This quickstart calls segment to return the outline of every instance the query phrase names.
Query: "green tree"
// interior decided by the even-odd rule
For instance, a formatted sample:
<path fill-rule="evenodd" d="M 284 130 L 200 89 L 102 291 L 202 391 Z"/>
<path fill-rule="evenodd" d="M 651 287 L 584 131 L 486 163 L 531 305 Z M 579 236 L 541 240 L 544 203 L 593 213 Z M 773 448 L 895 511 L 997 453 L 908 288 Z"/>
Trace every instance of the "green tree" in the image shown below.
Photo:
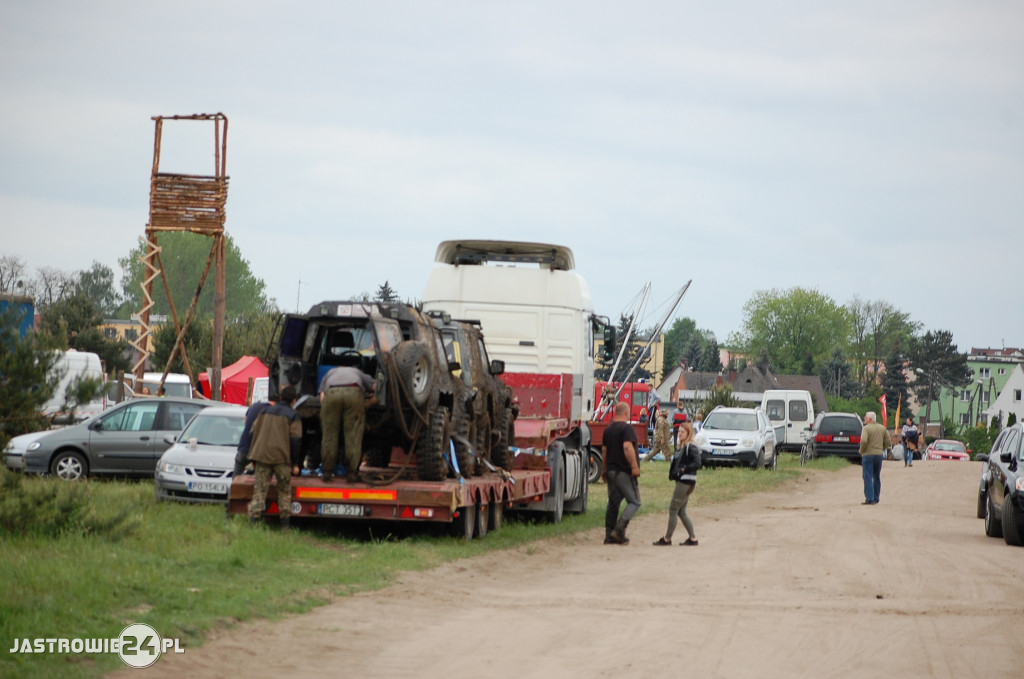
<path fill-rule="evenodd" d="M 375 301 L 390 303 L 399 301 L 399 298 L 396 292 L 390 287 L 389 283 L 386 279 L 385 283 L 379 286 L 374 298 Z"/>
<path fill-rule="evenodd" d="M 927 404 L 935 400 L 944 388 L 959 388 L 968 385 L 973 378 L 973 373 L 967 363 L 967 356 L 957 350 L 949 330 L 928 331 L 922 336 L 911 343 L 909 352 L 910 364 L 913 370 L 922 370 L 922 379 L 916 380 L 913 389 L 920 403 Z"/>
<path fill-rule="evenodd" d="M 665 366 L 675 366 L 682 362 L 694 370 L 712 372 L 721 370 L 718 345 L 713 332 L 698 329 L 694 320 L 687 317 L 675 319 L 669 330 L 665 332 Z"/>
<path fill-rule="evenodd" d="M 61 349 L 74 349 L 79 351 L 96 353 L 102 361 L 108 374 L 113 374 L 120 370 L 126 370 L 129 366 L 130 348 L 126 341 L 107 339 L 100 328 L 103 318 L 95 304 L 83 291 L 79 289 L 50 304 L 41 311 L 39 329 L 53 338 L 52 344 Z"/>
<path fill-rule="evenodd" d="M 730 338 L 730 344 L 739 345 L 748 356 L 766 357 L 769 364 L 779 373 L 814 374 L 814 367 L 827 359 L 833 347 L 846 345 L 850 324 L 846 310 L 827 296 L 815 290 L 795 287 L 785 291 L 775 289 L 757 291 L 744 306 L 745 316 L 741 333 Z"/>
<path fill-rule="evenodd" d="M 895 416 L 896 410 L 899 406 L 901 419 L 913 416 L 908 404 L 908 384 L 905 370 L 906 360 L 897 346 L 890 354 L 885 361 L 885 370 L 881 380 L 882 390 L 886 397 L 887 410 Z M 898 428 L 900 423 L 889 422 Z"/>
<path fill-rule="evenodd" d="M 181 350 L 177 352 L 168 372 L 188 374 L 194 385 L 200 372 L 212 363 L 212 321 L 203 320 L 192 323 L 185 334 L 183 344 L 191 366 L 195 375 L 186 370 Z M 177 339 L 177 333 L 172 323 L 167 323 L 156 330 L 153 334 L 153 351 L 151 356 L 152 370 L 162 373 Z M 225 357 L 224 365 L 230 364 Z"/>
<path fill-rule="evenodd" d="M 160 234 L 158 244 L 162 248 L 161 257 L 173 301 L 182 321 L 195 293 L 213 243 L 211 238 L 197 234 L 172 232 Z M 225 235 L 226 267 L 226 319 L 236 319 L 266 307 L 265 282 L 254 275 L 231 237 Z M 142 284 L 145 272 L 141 259 L 146 254 L 146 243 L 141 243 L 125 257 L 118 260 L 123 272 L 123 304 L 119 314 L 125 317 L 142 309 Z M 211 265 L 197 308 L 197 318 L 211 318 L 213 314 L 214 272 L 215 264 Z M 153 283 L 154 314 L 170 315 L 170 309 L 160 276 Z"/>
<path fill-rule="evenodd" d="M 230 365 L 244 356 L 256 356 L 269 365 L 276 356 L 277 347 L 272 345 L 273 335 L 281 313 L 275 308 L 248 314 L 243 318 L 232 322 L 226 326 L 223 349 L 223 365 Z"/>
<path fill-rule="evenodd" d="M 40 417 L 40 410 L 56 389 L 57 379 L 52 370 L 59 355 L 47 334 L 29 332 L 24 338 L 20 337 L 19 327 L 22 317 L 20 311 L 12 307 L 0 314 L 0 451 L 4 448 L 11 437 L 25 433 L 47 428 L 48 423 L 44 417 Z"/>
<path fill-rule="evenodd" d="M 114 318 L 122 303 L 121 296 L 115 287 L 113 270 L 98 262 L 94 261 L 91 268 L 80 273 L 76 285 L 76 290 L 86 296 L 96 307 L 102 318 Z"/>
<path fill-rule="evenodd" d="M 849 399 L 858 398 L 864 393 L 863 387 L 854 377 L 853 368 L 840 347 L 835 347 L 827 361 L 821 367 L 818 373 L 827 395 Z"/>

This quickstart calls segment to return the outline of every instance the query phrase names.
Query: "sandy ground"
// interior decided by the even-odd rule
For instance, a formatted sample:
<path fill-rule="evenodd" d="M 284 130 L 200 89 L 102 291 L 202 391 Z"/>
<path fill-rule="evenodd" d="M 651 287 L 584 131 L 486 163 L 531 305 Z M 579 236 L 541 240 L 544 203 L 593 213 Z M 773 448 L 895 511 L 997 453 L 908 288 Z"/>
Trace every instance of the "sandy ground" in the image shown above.
<path fill-rule="evenodd" d="M 603 530 L 468 559 L 429 572 L 404 574 L 388 589 L 344 598 L 300 617 L 239 626 L 177 656 L 164 656 L 145 677 L 442 677 L 708 677 L 712 678 L 873 677 L 1021 677 L 1024 655 L 1024 550 L 984 536 L 982 521 L 975 517 L 980 463 L 920 462 L 910 469 L 897 462 L 885 462 L 881 504 L 863 507 L 859 466 L 836 473 L 811 472 L 777 492 L 754 495 L 732 503 L 692 508 L 700 547 L 652 547 L 651 542 L 664 533 L 665 515 L 642 512 L 630 527 L 629 546 L 602 545 Z M 114 676 L 140 676 L 127 669 Z"/>

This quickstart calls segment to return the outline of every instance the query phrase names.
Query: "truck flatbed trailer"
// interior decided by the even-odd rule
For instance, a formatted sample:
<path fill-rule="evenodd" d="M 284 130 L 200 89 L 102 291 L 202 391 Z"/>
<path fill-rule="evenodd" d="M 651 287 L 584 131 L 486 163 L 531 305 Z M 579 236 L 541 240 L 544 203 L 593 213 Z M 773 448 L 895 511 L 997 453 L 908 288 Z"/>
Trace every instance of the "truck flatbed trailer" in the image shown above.
<path fill-rule="evenodd" d="M 415 480 L 414 467 L 406 474 L 401 463 L 395 462 L 387 469 L 361 467 L 360 474 L 364 481 L 350 484 L 338 476 L 329 483 L 314 475 L 293 477 L 291 512 L 293 519 L 320 518 L 360 521 L 374 520 L 432 524 L 449 524 L 453 534 L 471 538 L 484 536 L 488 531 L 500 529 L 506 510 L 528 509 L 530 505 L 543 502 L 551 488 L 551 469 L 547 467 L 543 456 L 520 453 L 511 472 L 499 470 L 467 478 L 451 478 L 436 482 Z M 228 514 L 247 514 L 255 480 L 251 475 L 242 475 L 232 480 L 227 507 Z M 264 512 L 265 517 L 279 515 L 276 484 L 272 479 Z"/>

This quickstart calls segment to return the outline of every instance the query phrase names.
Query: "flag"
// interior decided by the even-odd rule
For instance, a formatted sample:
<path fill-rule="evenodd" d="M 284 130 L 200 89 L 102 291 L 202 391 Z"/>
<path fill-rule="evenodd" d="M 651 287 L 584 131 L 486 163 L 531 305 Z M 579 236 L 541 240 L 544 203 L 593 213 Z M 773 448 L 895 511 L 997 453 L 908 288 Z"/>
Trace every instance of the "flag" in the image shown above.
<path fill-rule="evenodd" d="M 882 412 L 883 426 L 887 427 L 887 414 L 886 395 L 882 394 L 879 399 L 878 399 L 882 406 Z"/>
<path fill-rule="evenodd" d="M 897 409 L 895 414 L 894 423 L 894 429 L 898 429 L 901 425 L 901 415 L 900 417 L 901 408 L 902 394 L 899 394 Z"/>

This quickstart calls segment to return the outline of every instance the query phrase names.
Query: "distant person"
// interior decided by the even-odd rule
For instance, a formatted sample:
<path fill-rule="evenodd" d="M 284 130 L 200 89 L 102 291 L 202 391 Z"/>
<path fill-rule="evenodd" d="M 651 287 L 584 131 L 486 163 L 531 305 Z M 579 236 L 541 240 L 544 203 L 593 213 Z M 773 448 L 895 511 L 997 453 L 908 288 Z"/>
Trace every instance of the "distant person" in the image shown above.
<path fill-rule="evenodd" d="M 251 404 L 246 411 L 244 427 L 240 435 L 239 442 L 236 449 L 236 454 L 233 474 L 233 478 L 243 475 L 248 463 L 248 456 L 251 443 L 252 433 L 252 427 L 259 415 L 268 408 L 276 404 L 277 400 L 269 399 L 271 400 L 258 402 Z"/>
<path fill-rule="evenodd" d="M 901 437 L 904 448 L 905 466 L 912 466 L 914 457 L 912 456 L 918 449 L 918 445 L 919 433 L 917 428 L 914 424 L 912 418 L 908 417 L 905 424 L 901 430 Z"/>
<path fill-rule="evenodd" d="M 641 506 L 638 479 L 641 473 L 637 453 L 637 439 L 635 430 L 629 423 L 629 404 L 620 401 L 614 408 L 612 422 L 605 431 L 602 439 L 603 465 L 602 477 L 607 484 L 608 500 L 605 519 L 606 536 L 605 544 L 628 544 L 629 540 L 626 536 L 626 528 Z M 627 503 L 620 517 L 619 512 L 623 499 Z"/>
<path fill-rule="evenodd" d="M 703 427 L 703 415 L 700 411 L 695 415 L 693 424 L 695 433 L 700 431 Z"/>
<path fill-rule="evenodd" d="M 861 504 L 868 505 L 874 505 L 878 503 L 880 498 L 880 474 L 882 466 L 883 455 L 894 447 L 888 430 L 876 421 L 876 415 L 872 410 L 865 414 L 859 450 L 861 456 L 865 501 Z"/>
<path fill-rule="evenodd" d="M 164 386 L 160 384 L 157 391 L 157 395 L 158 397 L 162 397 L 166 396 L 166 391 Z"/>
<path fill-rule="evenodd" d="M 666 415 L 659 409 L 654 426 L 654 444 L 651 451 L 642 459 L 649 460 L 659 453 L 663 454 L 665 459 L 669 459 L 671 455 L 670 443 L 671 439 L 671 430 Z"/>
<path fill-rule="evenodd" d="M 694 492 L 697 479 L 697 473 L 701 465 L 701 451 L 693 442 L 694 434 L 692 425 L 687 421 L 680 427 L 680 441 L 670 467 L 669 478 L 676 482 L 670 504 L 667 529 L 665 535 L 652 544 L 656 546 L 667 546 L 672 544 L 672 538 L 677 522 L 681 520 L 688 533 L 688 539 L 679 544 L 686 546 L 697 546 L 698 542 L 692 521 L 688 516 L 686 510 L 690 496 Z"/>
<path fill-rule="evenodd" d="M 150 396 L 151 394 L 150 388 L 147 386 L 143 386 L 141 394 L 145 396 Z"/>
<path fill-rule="evenodd" d="M 366 418 L 365 411 L 374 398 L 375 380 L 356 366 L 338 366 L 328 371 L 324 376 L 319 387 L 322 446 L 322 479 L 326 484 L 333 479 L 336 458 L 339 446 L 339 431 L 344 423 L 344 434 L 347 480 L 354 483 L 360 481 L 359 472 L 362 453 L 362 442 Z"/>
<path fill-rule="evenodd" d="M 286 530 L 290 529 L 291 495 L 291 475 L 298 473 L 301 459 L 301 447 L 302 425 L 298 414 L 292 409 L 297 397 L 295 387 L 288 385 L 281 389 L 280 399 L 278 403 L 267 408 L 258 415 L 252 428 L 252 438 L 249 456 L 255 467 L 255 479 L 252 499 L 249 506 L 250 523 L 258 523 L 263 513 L 271 475 L 277 480 L 277 500 L 281 529 Z"/>

